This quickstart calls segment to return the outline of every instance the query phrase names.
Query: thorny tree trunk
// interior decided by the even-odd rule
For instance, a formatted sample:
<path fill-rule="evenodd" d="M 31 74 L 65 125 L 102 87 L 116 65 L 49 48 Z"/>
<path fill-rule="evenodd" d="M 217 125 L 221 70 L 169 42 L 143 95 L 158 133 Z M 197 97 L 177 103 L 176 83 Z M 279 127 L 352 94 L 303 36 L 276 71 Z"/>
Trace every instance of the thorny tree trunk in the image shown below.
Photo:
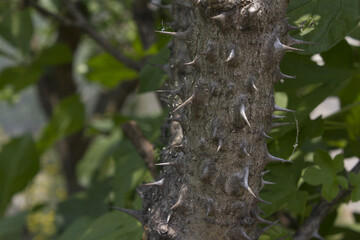
<path fill-rule="evenodd" d="M 171 46 L 172 54 L 169 66 L 171 81 L 169 95 L 173 101 L 171 117 L 178 125 L 181 132 L 177 136 L 162 153 L 163 170 L 157 182 L 139 187 L 138 191 L 143 199 L 142 218 L 147 239 L 215 240 L 222 239 L 257 239 L 260 233 L 256 224 L 266 221 L 259 216 L 258 202 L 263 201 L 259 197 L 259 192 L 265 183 L 262 179 L 262 171 L 269 161 L 286 162 L 269 154 L 266 144 L 266 132 L 279 125 L 272 123 L 274 111 L 291 111 L 279 108 L 274 104 L 273 91 L 274 84 L 282 78 L 288 77 L 280 72 L 279 65 L 286 50 L 296 50 L 283 44 L 290 45 L 300 43 L 286 34 L 292 29 L 285 17 L 288 0 L 206 0 L 192 1 L 174 0 L 171 10 L 174 18 L 172 25 L 177 32 L 161 32 L 174 36 Z"/>

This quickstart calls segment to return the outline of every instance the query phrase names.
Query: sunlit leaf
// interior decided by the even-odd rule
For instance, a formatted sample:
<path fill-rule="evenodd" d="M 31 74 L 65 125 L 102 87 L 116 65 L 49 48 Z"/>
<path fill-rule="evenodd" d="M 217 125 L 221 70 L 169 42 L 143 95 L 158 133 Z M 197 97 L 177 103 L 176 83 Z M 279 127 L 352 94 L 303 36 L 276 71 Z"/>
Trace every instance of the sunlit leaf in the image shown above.
<path fill-rule="evenodd" d="M 110 55 L 106 53 L 102 53 L 91 58 L 88 62 L 89 71 L 87 77 L 90 81 L 99 83 L 104 86 L 110 88 L 117 86 L 121 81 L 126 80 L 132 79 L 138 76 L 138 73 L 133 70 L 126 67 L 120 62 Z"/>
<path fill-rule="evenodd" d="M 303 28 L 300 32 L 294 33 L 294 37 L 300 39 L 317 43 L 317 45 L 305 46 L 305 54 L 311 54 L 321 52 L 334 46 L 356 27 L 360 20 L 360 2 L 355 0 L 294 0 L 290 2 L 287 15 L 290 18 L 290 22 L 303 27 Z"/>
<path fill-rule="evenodd" d="M 306 182 L 312 185 L 322 185 L 322 195 L 328 202 L 335 198 L 339 191 L 339 185 L 347 186 L 346 180 L 336 174 L 344 169 L 344 160 L 342 155 L 338 155 L 332 160 L 328 154 L 329 153 L 319 150 L 314 153 L 314 162 L 317 166 L 312 166 L 306 169 L 303 178 Z"/>

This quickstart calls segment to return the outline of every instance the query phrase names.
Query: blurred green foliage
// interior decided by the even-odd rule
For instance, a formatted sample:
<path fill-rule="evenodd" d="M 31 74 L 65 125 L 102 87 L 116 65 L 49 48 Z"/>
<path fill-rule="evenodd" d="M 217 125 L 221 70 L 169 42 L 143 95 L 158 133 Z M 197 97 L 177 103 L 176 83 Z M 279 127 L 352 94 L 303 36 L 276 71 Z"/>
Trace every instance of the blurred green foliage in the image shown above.
<path fill-rule="evenodd" d="M 90 105 L 79 92 L 62 99 L 58 103 L 45 126 L 36 134 L 23 133 L 19 136 L 11 136 L 0 148 L 0 239 L 23 239 L 23 233 L 34 239 L 79 239 L 83 240 L 96 239 L 141 239 L 142 225 L 125 214 L 108 209 L 112 205 L 129 208 L 141 209 L 141 201 L 136 192 L 136 187 L 143 182 L 153 180 L 142 159 L 121 129 L 121 124 L 129 120 L 135 120 L 159 153 L 162 146 L 160 128 L 166 116 L 166 110 L 161 114 L 145 117 L 137 114 L 132 103 L 126 103 L 127 113 L 117 111 L 98 114 L 91 114 Z M 360 201 L 360 175 L 346 172 L 343 165 L 347 158 L 360 156 L 360 47 L 349 44 L 344 38 L 348 36 L 360 42 L 360 1 L 356 0 L 291 0 L 288 11 L 289 20 L 293 25 L 302 26 L 302 30 L 292 30 L 291 36 L 318 44 L 306 46 L 304 54 L 287 53 L 281 65 L 282 72 L 296 75 L 297 79 L 277 84 L 275 94 L 278 105 L 296 110 L 295 118 L 300 127 L 293 125 L 274 130 L 269 134 L 275 138 L 268 143 L 269 151 L 281 157 L 294 159 L 294 165 L 270 164 L 267 168 L 270 172 L 264 179 L 278 184 L 266 185 L 260 196 L 273 204 L 260 206 L 270 219 L 284 213 L 300 225 L 309 215 L 313 206 L 323 199 L 330 201 L 343 189 L 351 190 L 351 195 L 340 203 Z M 148 49 L 143 48 L 131 11 L 132 1 L 82 1 L 88 9 L 92 25 L 114 45 L 132 59 L 144 63 L 141 71 L 131 70 L 84 36 L 75 54 L 66 45 L 57 43 L 58 23 L 42 17 L 33 8 L 22 8 L 18 1 L 0 1 L 0 99 L 5 104 L 12 104 L 25 89 L 33 88 L 42 76 L 54 67 L 72 63 L 74 69 L 82 69 L 76 72 L 79 88 L 83 85 L 94 86 L 101 91 L 111 91 L 127 80 L 139 79 L 138 94 L 157 90 L 166 80 L 167 76 L 160 67 L 167 62 L 170 54 L 166 44 L 168 39 L 161 38 Z M 90 141 L 83 157 L 76 166 L 77 178 L 82 190 L 66 198 L 62 197 L 27 206 L 14 212 L 10 211 L 12 199 L 18 194 L 27 192 L 43 170 L 40 163 L 59 142 L 83 129 Z M 310 119 L 310 113 L 329 96 L 336 96 L 340 102 L 340 110 L 329 116 Z M 359 226 L 320 227 L 319 233 L 326 238 L 340 232 L 340 239 L 357 239 L 360 233 Z M 296 229 L 280 226 L 274 226 L 259 239 L 292 239 L 288 236 Z M 58 0 L 41 0 L 40 4 L 54 13 L 62 14 L 64 10 Z M 153 11 L 157 18 L 155 28 L 163 27 L 162 18 L 171 21 L 171 17 L 162 10 L 158 9 Z M 323 226 L 335 225 L 336 212 L 332 212 L 324 221 Z M 333 158 L 328 154 L 340 148 L 344 153 Z M 314 61 L 313 54 L 318 54 L 320 61 Z M 297 151 L 293 154 L 293 143 L 296 143 Z M 59 156 L 50 158 L 60 161 Z M 54 173 L 61 174 L 59 168 Z M 2 65 L 3 60 L 9 64 Z"/>

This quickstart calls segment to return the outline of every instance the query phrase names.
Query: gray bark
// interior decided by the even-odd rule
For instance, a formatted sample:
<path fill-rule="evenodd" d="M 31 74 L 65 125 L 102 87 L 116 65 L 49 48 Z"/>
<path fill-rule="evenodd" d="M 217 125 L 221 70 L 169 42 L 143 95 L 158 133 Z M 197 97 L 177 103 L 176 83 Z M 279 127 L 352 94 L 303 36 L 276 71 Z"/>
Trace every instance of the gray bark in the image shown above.
<path fill-rule="evenodd" d="M 263 186 L 262 171 L 269 161 L 286 161 L 270 155 L 267 149 L 265 135 L 270 130 L 272 115 L 276 108 L 273 96 L 273 86 L 283 77 L 278 66 L 287 48 L 284 44 L 289 40 L 287 33 L 291 30 L 286 19 L 287 0 L 252 0 L 248 1 L 232 0 L 183 1 L 176 0 L 172 3 L 173 25 L 177 33 L 165 33 L 174 36 L 171 44 L 172 56 L 168 68 L 171 78 L 169 95 L 173 104 L 170 111 L 176 129 L 181 131 L 162 152 L 162 172 L 157 182 L 153 184 L 145 184 L 137 189 L 143 200 L 143 222 L 147 239 L 182 239 L 190 240 L 209 239 L 258 239 L 257 223 L 264 222 L 259 216 L 259 192 Z"/>

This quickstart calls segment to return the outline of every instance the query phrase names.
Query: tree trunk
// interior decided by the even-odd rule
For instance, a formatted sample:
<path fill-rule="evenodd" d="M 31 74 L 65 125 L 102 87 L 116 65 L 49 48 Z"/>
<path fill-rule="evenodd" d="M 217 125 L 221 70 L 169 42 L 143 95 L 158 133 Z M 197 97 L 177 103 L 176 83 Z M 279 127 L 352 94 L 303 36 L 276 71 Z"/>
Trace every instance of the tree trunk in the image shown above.
<path fill-rule="evenodd" d="M 294 42 L 286 35 L 291 29 L 286 20 L 287 0 L 198 0 L 191 1 L 175 0 L 171 6 L 174 21 L 172 25 L 178 32 L 161 32 L 174 37 L 171 45 L 172 55 L 169 67 L 171 78 L 169 95 L 172 99 L 171 117 L 181 131 L 162 153 L 162 172 L 158 182 L 143 185 L 138 189 L 143 201 L 143 219 L 147 239 L 215 240 L 222 239 L 257 239 L 259 235 L 257 224 L 265 221 L 259 217 L 258 202 L 264 201 L 259 197 L 259 192 L 265 183 L 262 179 L 262 172 L 266 164 L 271 161 L 287 162 L 269 154 L 266 144 L 266 132 L 276 125 L 272 125 L 273 112 L 277 110 L 286 111 L 290 110 L 278 108 L 274 103 L 273 92 L 274 83 L 285 77 L 280 71 L 279 64 L 286 50 L 292 49 L 281 43 L 290 45 Z"/>

